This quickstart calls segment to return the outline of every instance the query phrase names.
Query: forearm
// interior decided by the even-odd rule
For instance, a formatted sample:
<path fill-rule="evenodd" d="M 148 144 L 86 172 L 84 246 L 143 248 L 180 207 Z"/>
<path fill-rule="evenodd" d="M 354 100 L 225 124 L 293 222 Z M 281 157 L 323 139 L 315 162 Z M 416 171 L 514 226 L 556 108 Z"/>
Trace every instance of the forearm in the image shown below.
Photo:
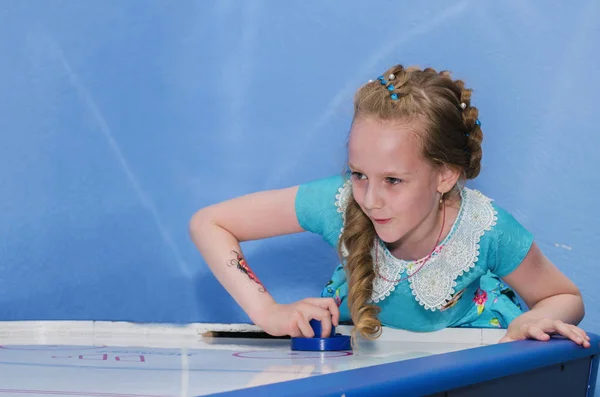
<path fill-rule="evenodd" d="M 200 216 L 195 216 L 192 220 L 190 226 L 190 233 L 192 240 L 198 249 L 214 275 L 221 284 L 256 325 L 259 321 L 266 309 L 275 302 L 262 283 L 250 268 L 243 256 L 239 241 L 229 232 L 223 228 Z"/>
<path fill-rule="evenodd" d="M 512 328 L 518 328 L 524 324 L 537 320 L 545 318 L 553 320 L 559 320 L 565 323 L 576 325 L 583 319 L 584 313 L 584 308 L 582 296 L 573 294 L 561 294 L 546 298 L 540 301 L 529 310 L 515 319 L 510 325 Z"/>

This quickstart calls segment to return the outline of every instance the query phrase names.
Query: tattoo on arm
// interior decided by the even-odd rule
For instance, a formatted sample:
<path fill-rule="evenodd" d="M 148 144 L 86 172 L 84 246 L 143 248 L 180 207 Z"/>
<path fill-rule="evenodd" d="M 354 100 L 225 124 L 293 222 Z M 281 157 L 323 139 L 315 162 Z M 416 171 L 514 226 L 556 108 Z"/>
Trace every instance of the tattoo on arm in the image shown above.
<path fill-rule="evenodd" d="M 266 289 L 255 274 L 249 267 L 247 263 L 240 253 L 236 251 L 232 251 L 236 258 L 230 260 L 229 265 L 235 267 L 243 273 L 247 275 L 249 278 L 260 286 L 259 291 L 265 293 Z"/>

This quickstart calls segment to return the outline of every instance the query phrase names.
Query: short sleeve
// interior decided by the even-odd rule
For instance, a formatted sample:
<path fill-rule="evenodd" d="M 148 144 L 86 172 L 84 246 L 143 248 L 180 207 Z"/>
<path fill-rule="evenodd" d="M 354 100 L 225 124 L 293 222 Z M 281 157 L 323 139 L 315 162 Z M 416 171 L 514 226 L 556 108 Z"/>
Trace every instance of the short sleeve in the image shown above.
<path fill-rule="evenodd" d="M 533 243 L 534 239 L 533 235 L 525 228 L 507 211 L 495 205 L 494 205 L 497 215 L 497 223 L 494 227 L 495 247 L 495 264 L 489 269 L 495 274 L 500 277 L 505 277 L 517 268 L 525 258 L 529 251 Z"/>
<path fill-rule="evenodd" d="M 299 224 L 304 230 L 312 232 L 321 236 L 332 246 L 336 247 L 343 225 L 342 213 L 338 211 L 338 206 L 336 206 L 336 195 L 340 193 L 340 188 L 344 185 L 344 180 L 342 176 L 335 176 L 305 183 L 300 185 L 296 194 L 295 205 L 296 214 Z"/>

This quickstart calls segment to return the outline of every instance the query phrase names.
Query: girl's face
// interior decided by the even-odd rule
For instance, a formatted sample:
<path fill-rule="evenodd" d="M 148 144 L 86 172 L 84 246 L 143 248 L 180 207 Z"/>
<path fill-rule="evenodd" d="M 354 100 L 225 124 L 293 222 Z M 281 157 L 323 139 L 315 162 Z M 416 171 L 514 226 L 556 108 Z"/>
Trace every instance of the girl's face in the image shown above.
<path fill-rule="evenodd" d="M 380 239 L 389 244 L 414 236 L 422 236 L 421 226 L 437 214 L 441 193 L 450 191 L 456 181 L 454 172 L 445 167 L 434 167 L 422 154 L 421 136 L 424 132 L 418 122 L 403 123 L 383 121 L 370 117 L 360 117 L 355 120 L 351 128 L 348 146 L 349 169 L 352 175 L 352 189 L 354 198 L 364 212 L 371 220 Z"/>

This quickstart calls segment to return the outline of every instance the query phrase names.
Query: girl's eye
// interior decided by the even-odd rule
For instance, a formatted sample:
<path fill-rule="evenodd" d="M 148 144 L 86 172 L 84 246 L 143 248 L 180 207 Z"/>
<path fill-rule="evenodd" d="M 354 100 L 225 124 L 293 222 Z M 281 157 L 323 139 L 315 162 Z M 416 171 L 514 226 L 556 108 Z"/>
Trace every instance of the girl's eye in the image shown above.
<path fill-rule="evenodd" d="M 360 180 L 360 179 L 364 178 L 364 175 L 358 172 L 353 172 L 351 173 L 352 177 L 353 177 Z"/>
<path fill-rule="evenodd" d="M 387 182 L 393 185 L 400 184 L 402 181 L 402 179 L 390 177 L 389 177 L 385 179 Z"/>

